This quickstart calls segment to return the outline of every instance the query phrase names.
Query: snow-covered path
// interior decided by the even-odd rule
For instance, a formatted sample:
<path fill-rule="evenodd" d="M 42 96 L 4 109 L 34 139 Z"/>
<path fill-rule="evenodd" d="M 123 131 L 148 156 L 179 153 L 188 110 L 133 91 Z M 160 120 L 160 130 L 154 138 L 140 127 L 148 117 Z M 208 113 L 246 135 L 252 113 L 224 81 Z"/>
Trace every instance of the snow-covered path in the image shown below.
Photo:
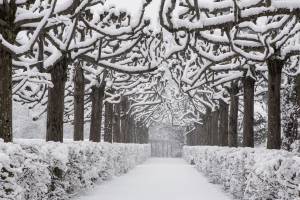
<path fill-rule="evenodd" d="M 152 158 L 143 164 L 138 166 L 127 174 L 120 177 L 117 177 L 110 181 L 95 187 L 92 191 L 88 191 L 76 200 L 231 200 L 224 192 L 223 193 L 221 188 L 216 185 L 208 183 L 207 179 L 200 174 L 193 166 L 189 165 L 182 159 L 168 159 Z"/>

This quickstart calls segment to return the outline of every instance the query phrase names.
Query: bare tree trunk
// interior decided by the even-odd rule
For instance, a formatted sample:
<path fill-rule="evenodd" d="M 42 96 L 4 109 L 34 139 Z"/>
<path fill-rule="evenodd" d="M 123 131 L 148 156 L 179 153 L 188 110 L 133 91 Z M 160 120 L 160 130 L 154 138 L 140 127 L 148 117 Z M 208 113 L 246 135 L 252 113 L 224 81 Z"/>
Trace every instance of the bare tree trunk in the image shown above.
<path fill-rule="evenodd" d="M 139 122 L 138 124 L 137 122 L 136 127 L 136 139 L 137 137 L 136 143 L 141 144 L 142 138 L 142 128 Z"/>
<path fill-rule="evenodd" d="M 211 109 L 209 108 L 207 108 L 206 113 L 203 120 L 203 129 L 202 127 L 203 135 L 202 133 L 203 139 L 203 145 L 210 145 L 210 128 L 211 122 L 210 124 L 211 116 Z"/>
<path fill-rule="evenodd" d="M 249 77 L 245 77 L 243 81 L 244 89 L 244 111 L 243 130 L 243 146 L 246 147 L 254 147 L 254 91 L 255 81 L 253 78 Z"/>
<path fill-rule="evenodd" d="M 197 123 L 194 123 L 195 128 L 196 140 L 195 144 L 198 145 L 200 145 L 201 141 L 201 133 L 202 135 L 201 130 L 201 125 Z"/>
<path fill-rule="evenodd" d="M 1 138 L 6 142 L 12 142 L 13 138 L 12 137 L 12 89 L 12 59 L 9 53 L 4 50 L 5 49 L 0 48 L 0 57 L 1 55 L 0 64 L 0 138 Z"/>
<path fill-rule="evenodd" d="M 239 89 L 238 90 L 238 85 L 237 83 L 233 83 L 231 88 L 229 92 L 230 92 L 230 107 L 229 126 L 228 145 L 231 147 L 237 147 L 238 145 L 238 134 L 237 130 L 238 124 L 238 111 L 239 97 L 237 96 Z"/>
<path fill-rule="evenodd" d="M 112 130 L 113 114 L 113 104 L 109 103 L 110 102 L 105 102 L 105 113 L 104 117 L 105 115 L 104 122 L 104 141 L 107 142 L 112 143 Z"/>
<path fill-rule="evenodd" d="M 199 129 L 197 126 L 194 132 L 195 141 L 194 144 L 195 146 L 199 146 Z"/>
<path fill-rule="evenodd" d="M 186 137 L 186 144 L 187 146 L 191 146 L 191 133 L 188 131 L 190 131 L 188 125 L 186 128 L 186 134 L 187 132 Z"/>
<path fill-rule="evenodd" d="M 139 132 L 140 138 L 139 136 L 140 140 L 140 142 L 139 140 L 140 144 L 144 144 L 145 142 L 145 128 L 142 124 L 140 128 L 140 134 Z"/>
<path fill-rule="evenodd" d="M 149 142 L 149 131 L 148 127 L 144 127 L 144 137 L 143 144 L 148 144 Z"/>
<path fill-rule="evenodd" d="M 299 73 L 296 77 L 296 83 L 295 87 L 296 91 L 297 101 L 298 106 L 300 106 L 300 75 Z"/>
<path fill-rule="evenodd" d="M 205 145 L 205 141 L 204 143 L 205 137 L 205 132 L 203 126 L 204 128 L 204 124 L 200 124 L 198 126 L 198 131 L 199 135 L 198 144 L 201 145 Z M 204 123 L 204 119 L 203 122 Z"/>
<path fill-rule="evenodd" d="M 121 143 L 122 142 L 121 135 L 120 124 L 121 126 L 120 115 L 120 104 L 116 104 L 114 105 L 113 120 L 113 142 Z"/>
<path fill-rule="evenodd" d="M 220 111 L 216 110 L 212 112 L 211 127 L 212 132 L 211 130 L 212 145 L 215 146 L 219 145 L 219 122 L 218 124 L 219 120 L 219 112 Z"/>
<path fill-rule="evenodd" d="M 195 144 L 195 135 L 194 137 L 195 133 L 194 130 L 191 132 L 190 132 L 191 146 L 194 146 Z"/>
<path fill-rule="evenodd" d="M 284 63 L 284 61 L 277 59 L 268 59 L 267 62 L 269 75 L 268 76 L 268 133 L 267 148 L 270 149 L 280 149 L 281 147 L 281 113 L 280 104 L 281 100 L 280 100 L 281 78 L 281 74 Z"/>
<path fill-rule="evenodd" d="M 220 107 L 220 122 L 219 133 L 220 145 L 223 146 L 228 146 L 228 113 L 229 111 L 228 104 L 226 103 L 222 100 L 221 99 L 219 103 Z"/>
<path fill-rule="evenodd" d="M 296 91 L 296 95 L 298 107 L 299 111 L 300 109 L 300 74 L 298 74 L 296 78 L 296 83 L 295 87 Z M 299 135 L 298 120 L 300 117 L 300 112 L 297 112 L 296 118 L 297 117 L 296 123 L 297 121 L 296 136 L 297 134 L 296 139 L 299 139 Z"/>
<path fill-rule="evenodd" d="M 75 69 L 74 82 L 74 141 L 80 141 L 84 140 L 84 99 L 85 91 L 84 74 L 83 70 L 79 64 Z"/>
<path fill-rule="evenodd" d="M 132 128 L 133 128 L 131 132 L 132 136 L 132 140 L 131 143 L 137 143 L 137 127 L 136 122 L 133 117 L 132 121 L 133 125 Z"/>
<path fill-rule="evenodd" d="M 206 142 L 207 140 L 207 145 L 211 145 L 213 144 L 212 141 L 212 132 L 211 123 L 212 117 L 212 113 L 210 108 L 207 108 L 206 115 L 206 125 L 205 129 L 207 138 Z"/>
<path fill-rule="evenodd" d="M 126 133 L 126 143 L 131 143 L 132 141 L 132 135 L 131 133 L 133 129 L 132 127 L 133 125 L 132 121 L 131 116 L 127 115 L 127 119 L 126 122 L 127 120 Z"/>
<path fill-rule="evenodd" d="M 129 143 L 135 143 L 135 122 L 132 116 L 130 116 L 129 123 L 129 129 L 128 133 L 130 133 L 127 135 L 131 136 L 128 138 L 130 139 Z"/>
<path fill-rule="evenodd" d="M 142 123 L 140 122 L 139 121 L 136 125 L 136 131 L 137 143 L 141 144 L 145 143 L 144 142 L 145 129 Z"/>
<path fill-rule="evenodd" d="M 100 142 L 101 140 L 101 132 L 102 116 L 103 102 L 105 87 L 105 81 L 102 81 L 100 87 L 93 86 L 92 89 L 91 97 L 92 101 L 91 122 L 90 127 L 90 133 L 89 140 L 95 142 Z"/>
<path fill-rule="evenodd" d="M 208 146 L 208 139 L 207 124 L 207 115 L 205 115 L 203 119 L 202 132 L 202 145 L 206 146 L 207 144 Z"/>
<path fill-rule="evenodd" d="M 135 122 L 132 116 L 128 116 L 128 121 L 127 132 L 126 130 L 127 134 L 126 139 L 127 139 L 127 143 L 134 143 L 135 139 Z"/>
<path fill-rule="evenodd" d="M 12 55 L 2 47 L 0 45 L 0 137 L 6 142 L 12 142 L 13 138 L 12 131 Z M 0 5 L 0 21 L 3 21 L 0 24 L 0 33 L 8 42 L 13 43 L 15 42 L 16 35 L 14 26 L 15 16 L 16 11 L 17 7 L 14 2 L 16 1 L 11 1 L 5 5 Z M 3 4 L 6 4 L 5 0 Z"/>
<path fill-rule="evenodd" d="M 127 141 L 128 130 L 127 132 L 128 128 L 128 117 L 127 113 L 128 107 L 128 101 L 126 97 L 122 97 L 121 103 L 120 107 L 121 105 L 121 129 L 120 133 L 121 135 L 120 134 L 121 141 L 122 143 L 126 143 L 128 140 Z"/>
<path fill-rule="evenodd" d="M 63 59 L 55 65 L 51 71 L 51 77 L 54 87 L 48 89 L 48 93 L 47 116 L 47 124 L 46 141 L 64 142 L 63 141 L 63 130 L 64 104 L 64 100 L 65 84 L 67 76 L 66 72 L 67 64 L 66 59 Z"/>

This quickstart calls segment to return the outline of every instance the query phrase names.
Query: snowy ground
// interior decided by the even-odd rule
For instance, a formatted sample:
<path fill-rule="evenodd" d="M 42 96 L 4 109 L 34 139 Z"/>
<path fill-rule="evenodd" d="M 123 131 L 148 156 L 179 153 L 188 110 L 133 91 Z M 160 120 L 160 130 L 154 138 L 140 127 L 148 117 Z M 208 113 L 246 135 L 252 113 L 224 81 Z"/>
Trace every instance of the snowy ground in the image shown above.
<path fill-rule="evenodd" d="M 145 200 L 221 200 L 230 200 L 231 198 L 223 192 L 221 188 L 216 185 L 210 184 L 205 177 L 190 165 L 181 159 L 170 159 L 152 158 L 145 163 L 138 166 L 127 174 L 123 175 L 101 185 L 96 186 L 92 191 L 87 191 L 75 200 Z"/>

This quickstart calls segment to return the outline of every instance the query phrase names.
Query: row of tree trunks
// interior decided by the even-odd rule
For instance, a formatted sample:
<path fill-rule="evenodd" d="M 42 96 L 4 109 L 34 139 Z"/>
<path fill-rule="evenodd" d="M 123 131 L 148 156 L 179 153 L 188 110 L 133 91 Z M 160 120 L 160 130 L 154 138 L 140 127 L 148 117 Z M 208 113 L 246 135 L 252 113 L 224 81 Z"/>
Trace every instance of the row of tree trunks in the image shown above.
<path fill-rule="evenodd" d="M 237 83 L 233 83 L 232 88 L 230 89 L 231 107 L 230 105 L 229 128 L 228 126 L 228 105 L 224 102 L 220 101 L 220 111 L 216 111 L 212 112 L 208 109 L 207 115 L 203 122 L 205 122 L 201 132 L 203 132 L 202 136 L 206 139 L 206 143 L 203 138 L 201 143 L 198 134 L 191 134 L 194 140 L 189 143 L 196 144 L 204 143 L 203 144 L 228 146 L 236 147 L 238 143 L 237 140 L 237 127 L 238 105 L 238 91 L 239 91 Z M 268 62 L 269 72 L 269 116 L 268 127 L 269 125 L 268 142 L 268 148 L 280 148 L 280 114 L 280 93 L 281 71 L 284 63 L 280 60 L 271 60 Z M 112 105 L 109 104 L 105 107 L 109 110 L 106 112 L 106 128 L 105 141 L 112 142 L 113 140 L 112 132 L 114 133 L 114 142 L 137 142 L 139 137 L 135 134 L 137 128 L 134 120 L 130 119 L 128 124 L 128 118 L 124 114 L 120 120 L 120 110 L 119 106 L 115 106 L 116 109 L 113 116 L 109 114 L 112 109 Z M 247 77 L 243 80 L 244 88 L 244 107 L 243 140 L 243 146 L 248 147 L 254 147 L 254 133 L 253 129 L 254 117 L 254 88 L 255 80 L 251 77 Z M 82 123 L 75 123 L 79 126 L 75 128 L 79 133 L 75 135 L 80 135 L 74 140 L 81 140 L 83 127 Z M 299 77 L 298 75 L 296 82 L 296 91 L 299 97 L 299 86 L 297 87 Z M 78 91 L 84 91 L 84 87 L 79 87 Z M 124 105 L 122 107 L 126 109 L 126 101 L 122 101 Z M 228 133 L 228 128 L 229 130 L 229 137 L 225 137 Z M 130 131 L 127 135 L 124 130 Z M 96 120 L 99 122 L 101 128 L 101 120 Z M 198 127 L 195 131 L 199 133 Z M 78 111 L 79 115 L 83 111 Z M 123 131 L 120 131 L 120 125 Z M 77 78 L 79 79 L 83 76 Z M 126 134 L 128 138 L 126 139 Z"/>
<path fill-rule="evenodd" d="M 129 103 L 128 98 L 123 96 L 120 103 L 113 106 L 112 117 L 112 140 L 113 142 L 122 143 L 142 143 L 140 144 L 148 143 L 149 138 L 148 133 L 148 128 L 142 124 L 135 121 L 134 118 L 127 113 L 129 109 Z"/>
<path fill-rule="evenodd" d="M 239 99 L 237 95 L 239 91 L 238 84 L 234 83 L 229 91 L 231 95 L 230 116 L 229 115 L 229 105 L 224 102 L 223 100 L 219 100 L 219 108 L 212 111 L 212 109 L 208 107 L 207 108 L 205 116 L 203 118 L 202 124 L 195 124 L 195 130 L 187 135 L 187 145 L 203 145 L 226 146 L 230 146 L 234 147 L 238 145 L 237 138 L 237 133 L 238 111 L 238 103 Z M 229 123 L 228 118 L 230 121 Z"/>
<path fill-rule="evenodd" d="M 226 135 L 227 130 L 226 123 L 227 125 L 226 106 L 224 102 L 220 102 L 220 109 L 217 115 L 217 111 L 211 112 L 208 110 L 203 122 L 205 127 L 203 131 L 208 135 L 206 144 L 211 145 L 217 145 L 234 147 L 238 146 L 237 128 L 238 124 L 238 113 L 239 97 L 237 96 L 239 91 L 238 83 L 234 82 L 229 90 L 230 98 L 230 109 L 228 133 L 228 142 Z M 269 76 L 268 74 L 268 128 L 267 149 L 281 149 L 281 108 L 280 99 L 281 81 L 282 71 L 285 61 L 277 59 L 271 58 L 267 60 Z M 248 76 L 243 79 L 244 93 L 244 111 L 243 134 L 243 147 L 254 147 L 254 91 L 255 81 L 252 77 Z M 297 96 L 297 101 L 300 106 L 300 74 L 296 78 L 296 83 L 295 88 Z M 220 120 L 219 129 L 217 123 L 219 115 Z"/>
<path fill-rule="evenodd" d="M 206 137 L 208 136 L 205 129 L 206 128 L 205 126 L 206 122 L 204 121 L 203 120 L 203 124 L 196 123 L 194 124 L 194 128 L 192 131 L 189 127 L 187 130 L 186 139 L 186 144 L 190 146 L 205 145 L 209 145 L 208 143 L 209 139 Z M 209 122 L 210 125 L 213 123 Z M 218 145 L 217 143 L 216 145 Z"/>
<path fill-rule="evenodd" d="M 224 146 L 228 145 L 228 105 L 224 102 L 222 102 L 219 109 L 212 112 L 210 108 L 207 108 L 207 110 L 206 114 L 203 118 L 202 124 L 195 123 L 194 126 L 195 127 L 193 131 L 188 131 L 187 138 L 187 145 L 205 145 Z"/>
<path fill-rule="evenodd" d="M 0 137 L 6 142 L 12 142 L 13 138 L 12 135 L 12 57 L 11 53 L 0 45 Z M 15 15 L 17 8 L 14 0 L 9 2 L 4 1 L 4 5 L 0 5 L 0 21 L 3 23 L 0 23 L 0 32 L 3 37 L 10 43 L 14 43 L 16 36 L 16 32 L 14 23 L 15 21 Z"/>
<path fill-rule="evenodd" d="M 223 146 L 238 147 L 238 133 L 237 129 L 238 125 L 238 109 L 239 99 L 238 95 L 239 91 L 238 83 L 233 83 L 231 88 L 229 89 L 230 97 L 230 115 L 228 115 L 229 111 L 228 106 L 223 100 L 219 100 L 219 108 L 212 111 L 208 107 L 206 114 L 203 118 L 203 125 L 202 127 L 195 125 L 195 131 L 194 131 L 188 135 L 188 140 L 189 145 L 204 145 Z M 254 90 L 255 80 L 251 77 L 246 77 L 243 82 L 244 88 L 244 113 L 243 136 L 243 146 L 248 147 L 254 147 L 254 133 L 253 129 L 254 123 Z"/>
<path fill-rule="evenodd" d="M 132 117 L 126 114 L 129 107 L 129 103 L 127 99 L 123 97 L 121 103 L 117 104 L 114 104 L 107 102 L 104 105 L 104 141 L 112 143 L 112 142 L 119 143 L 148 143 L 148 128 L 139 124 L 138 126 Z M 74 121 L 75 124 L 74 129 L 75 134 L 74 135 L 74 140 L 78 141 L 83 140 L 84 104 L 84 78 L 82 69 L 78 68 L 75 73 L 74 80 L 75 85 L 74 102 L 74 108 L 75 112 Z M 90 141 L 97 142 L 101 142 L 102 115 L 103 103 L 105 91 L 105 82 L 102 82 L 99 87 L 93 86 L 91 96 L 92 104 L 91 125 L 90 132 Z M 79 125 L 81 122 L 81 126 Z"/>

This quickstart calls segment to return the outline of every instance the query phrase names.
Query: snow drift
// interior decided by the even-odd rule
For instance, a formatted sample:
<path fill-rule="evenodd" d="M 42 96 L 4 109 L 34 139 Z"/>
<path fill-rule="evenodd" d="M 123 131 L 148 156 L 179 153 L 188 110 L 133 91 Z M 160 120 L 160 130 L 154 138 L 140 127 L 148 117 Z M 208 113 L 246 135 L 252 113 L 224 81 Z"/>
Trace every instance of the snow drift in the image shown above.
<path fill-rule="evenodd" d="M 38 200 L 42 199 L 57 200 L 62 200 L 78 193 L 81 189 L 89 187 L 97 182 L 106 180 L 114 175 L 119 175 L 125 173 L 136 165 L 146 160 L 151 154 L 149 145 L 129 144 L 113 144 L 85 142 L 50 143 L 42 142 L 20 142 L 17 144 L 6 144 L 0 141 L 0 199 L 7 200 Z"/>
<path fill-rule="evenodd" d="M 223 185 L 224 189 L 228 191 L 238 199 L 249 200 L 265 200 L 269 199 L 276 200 L 300 200 L 300 159 L 299 154 L 292 153 L 281 150 L 269 150 L 246 148 L 213 147 L 203 146 L 199 147 L 184 147 L 183 157 L 190 163 L 195 165 L 198 170 L 208 176 L 211 182 Z"/>

